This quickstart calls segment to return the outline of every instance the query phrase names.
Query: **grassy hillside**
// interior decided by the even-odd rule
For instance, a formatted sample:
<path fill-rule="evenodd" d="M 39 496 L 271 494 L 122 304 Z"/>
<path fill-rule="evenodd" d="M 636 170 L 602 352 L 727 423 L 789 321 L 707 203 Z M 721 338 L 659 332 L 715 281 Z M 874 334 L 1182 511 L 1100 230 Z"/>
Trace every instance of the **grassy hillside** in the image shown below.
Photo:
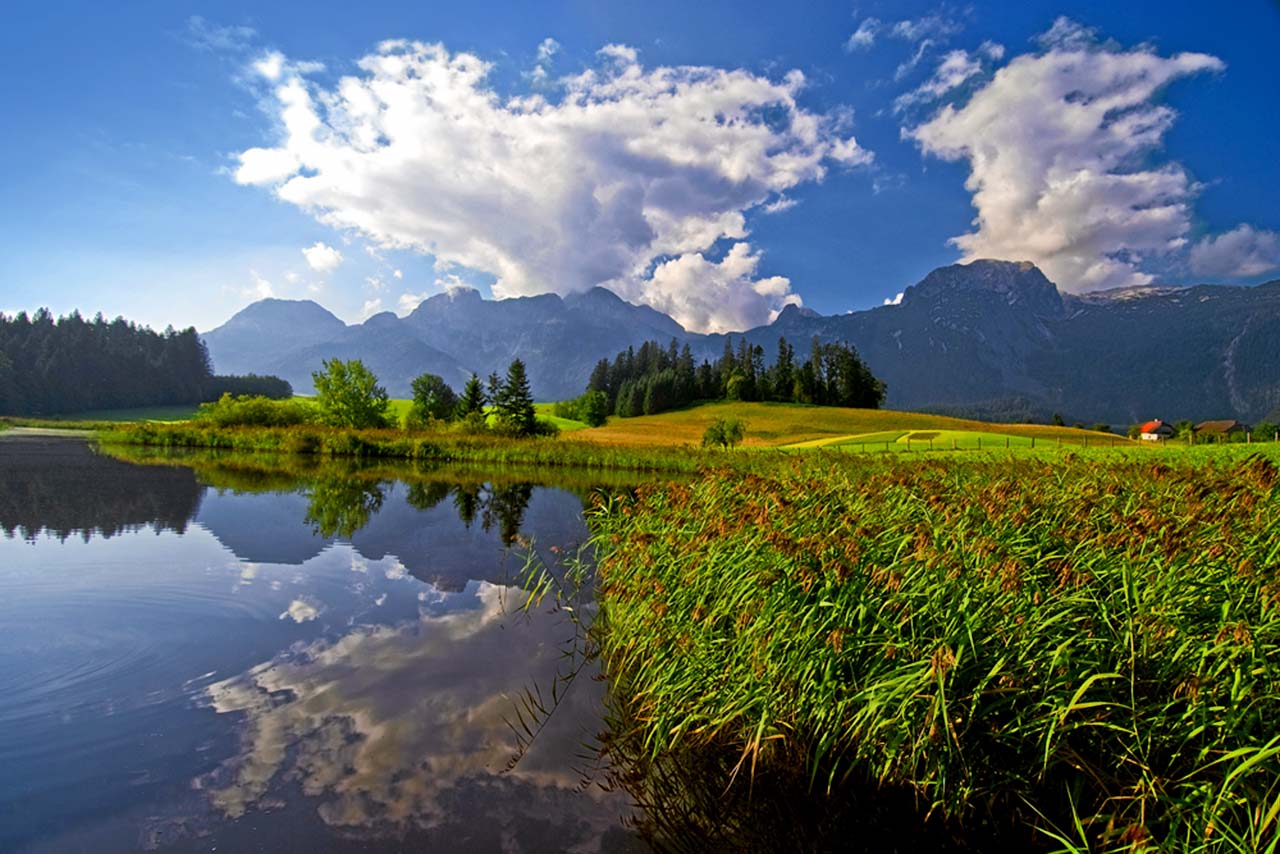
<path fill-rule="evenodd" d="M 994 424 L 929 414 L 883 410 L 850 409 L 796 404 L 739 402 L 706 404 L 652 416 L 613 418 L 603 427 L 580 430 L 574 438 L 604 444 L 633 445 L 668 445 L 699 444 L 706 427 L 718 418 L 737 418 L 746 422 L 747 430 L 744 445 L 762 447 L 849 445 L 870 442 L 879 443 L 881 450 L 885 441 L 897 443 L 912 434 L 913 448 L 927 448 L 928 437 L 914 433 L 938 432 L 934 445 L 947 448 L 954 437 L 962 447 L 974 447 L 978 435 L 1010 436 L 1029 446 L 1031 438 L 1054 441 L 1060 437 L 1074 445 L 1088 438 L 1096 442 L 1102 434 L 1070 428 L 1021 424 Z"/>

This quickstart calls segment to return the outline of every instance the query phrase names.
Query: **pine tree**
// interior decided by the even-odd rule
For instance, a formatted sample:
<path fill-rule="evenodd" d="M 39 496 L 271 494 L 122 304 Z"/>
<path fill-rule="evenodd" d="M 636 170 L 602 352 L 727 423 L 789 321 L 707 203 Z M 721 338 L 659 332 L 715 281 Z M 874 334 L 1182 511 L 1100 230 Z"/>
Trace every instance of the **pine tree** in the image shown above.
<path fill-rule="evenodd" d="M 533 435 L 536 419 L 534 404 L 523 362 L 517 358 L 510 363 L 505 381 L 501 385 L 494 397 L 494 404 L 500 423 L 516 435 L 521 436 Z"/>
<path fill-rule="evenodd" d="M 487 400 L 483 385 L 478 375 L 473 373 L 467 382 L 458 404 L 458 409 L 457 413 L 459 418 L 464 418 L 474 413 L 483 413 Z"/>

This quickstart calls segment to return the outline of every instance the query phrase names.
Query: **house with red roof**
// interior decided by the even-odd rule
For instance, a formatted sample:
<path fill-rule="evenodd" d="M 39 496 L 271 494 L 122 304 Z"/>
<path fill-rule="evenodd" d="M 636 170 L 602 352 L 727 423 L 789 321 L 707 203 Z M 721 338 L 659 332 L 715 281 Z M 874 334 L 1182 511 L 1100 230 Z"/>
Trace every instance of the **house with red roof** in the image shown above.
<path fill-rule="evenodd" d="M 1144 423 L 1140 425 L 1140 439 L 1147 441 L 1162 441 L 1171 438 L 1175 435 L 1175 431 L 1172 426 L 1158 419 L 1155 419 Z"/>

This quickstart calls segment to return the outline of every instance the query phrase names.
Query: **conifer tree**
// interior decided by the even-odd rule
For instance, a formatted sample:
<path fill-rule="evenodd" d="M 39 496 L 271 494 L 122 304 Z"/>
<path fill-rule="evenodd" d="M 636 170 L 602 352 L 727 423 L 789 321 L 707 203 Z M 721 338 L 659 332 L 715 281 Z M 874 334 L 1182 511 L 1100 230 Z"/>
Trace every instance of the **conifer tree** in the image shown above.
<path fill-rule="evenodd" d="M 464 418 L 474 413 L 483 413 L 487 400 L 483 385 L 479 377 L 473 373 L 466 384 L 458 404 L 458 418 Z"/>
<path fill-rule="evenodd" d="M 536 419 L 534 404 L 523 362 L 517 358 L 510 363 L 505 381 L 500 386 L 494 398 L 494 404 L 500 423 L 518 436 L 533 435 Z"/>

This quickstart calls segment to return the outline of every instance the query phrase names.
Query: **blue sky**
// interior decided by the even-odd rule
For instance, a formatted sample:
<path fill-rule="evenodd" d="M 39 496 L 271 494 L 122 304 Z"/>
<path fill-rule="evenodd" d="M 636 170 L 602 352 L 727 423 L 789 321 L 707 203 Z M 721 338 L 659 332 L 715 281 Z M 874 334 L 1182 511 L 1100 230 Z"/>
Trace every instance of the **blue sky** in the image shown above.
<path fill-rule="evenodd" d="M 970 257 L 1029 257 L 1069 291 L 1148 283 L 1256 282 L 1280 276 L 1279 138 L 1274 45 L 1280 42 L 1280 6 L 1272 2 L 890 3 L 606 3 L 200 4 L 9 3 L 0 48 L 7 132 L 0 135 L 0 312 L 48 307 L 209 329 L 260 295 L 315 299 L 350 322 L 465 283 L 499 295 L 576 290 L 598 283 L 664 310 L 694 329 L 729 329 L 766 321 L 788 301 L 833 313 L 879 305 L 937 266 Z"/>

